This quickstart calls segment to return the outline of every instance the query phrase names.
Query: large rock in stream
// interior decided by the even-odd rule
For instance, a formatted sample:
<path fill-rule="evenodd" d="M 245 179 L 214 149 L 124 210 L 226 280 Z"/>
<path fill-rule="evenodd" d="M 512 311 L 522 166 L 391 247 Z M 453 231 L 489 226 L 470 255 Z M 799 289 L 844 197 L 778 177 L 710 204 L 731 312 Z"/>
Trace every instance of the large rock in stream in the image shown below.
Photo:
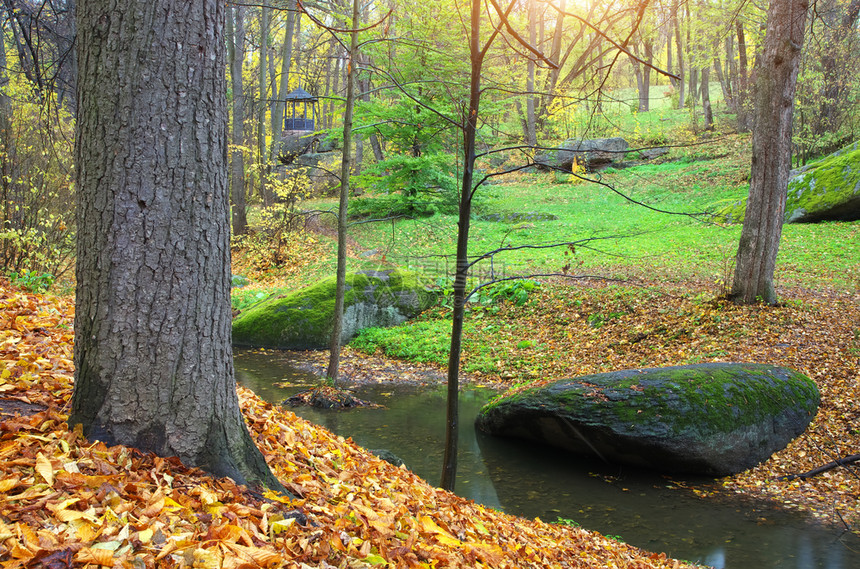
<path fill-rule="evenodd" d="M 233 320 L 232 337 L 234 346 L 303 350 L 325 349 L 329 347 L 334 321 L 335 277 L 329 277 L 310 287 L 287 295 L 272 297 L 250 307 L 242 312 Z M 438 300 L 438 292 L 425 287 L 416 274 L 400 270 L 361 272 L 347 275 L 344 305 L 344 322 L 341 339 L 344 344 L 366 327 L 397 325 L 427 309 Z"/>
<path fill-rule="evenodd" d="M 803 432 L 816 413 L 820 399 L 819 390 L 810 379 L 791 369 L 761 364 L 731 363 L 711 363 L 696 365 L 617 371 L 557 381 L 502 397 L 484 407 L 476 420 L 477 427 L 490 434 L 528 439 L 580 453 L 596 455 L 607 461 L 643 466 L 664 472 L 682 472 L 718 476 L 733 474 L 758 465 Z"/>

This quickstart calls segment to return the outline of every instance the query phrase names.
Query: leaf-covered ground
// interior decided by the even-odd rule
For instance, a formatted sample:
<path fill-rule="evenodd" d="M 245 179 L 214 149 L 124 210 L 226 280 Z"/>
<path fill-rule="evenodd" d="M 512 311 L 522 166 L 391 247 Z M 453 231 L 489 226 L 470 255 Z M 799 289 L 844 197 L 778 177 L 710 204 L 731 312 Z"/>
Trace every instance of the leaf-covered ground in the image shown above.
<path fill-rule="evenodd" d="M 780 290 L 781 306 L 739 306 L 717 298 L 713 289 L 690 284 L 632 284 L 628 282 L 622 285 L 546 283 L 522 306 L 503 304 L 487 309 L 476 308 L 466 321 L 462 366 L 484 380 L 502 380 L 515 385 L 534 385 L 546 380 L 621 369 L 668 366 L 717 361 L 766 363 L 791 367 L 814 379 L 823 397 L 817 416 L 804 434 L 757 468 L 720 480 L 724 488 L 809 511 L 819 519 L 860 532 L 860 462 L 805 479 L 779 480 L 784 476 L 803 473 L 842 457 L 860 454 L 860 290 L 853 293 L 792 289 Z M 420 325 L 390 335 L 394 344 L 402 337 L 419 343 L 418 331 L 427 326 Z M 442 309 L 423 315 L 424 320 L 446 317 Z M 393 344 L 379 347 L 396 353 L 400 347 Z"/>
<path fill-rule="evenodd" d="M 90 443 L 66 425 L 72 378 L 72 301 L 25 294 L 0 281 L 0 428 L 0 568 L 24 567 L 227 568 L 286 567 L 601 567 L 636 568 L 687 567 L 683 563 L 645 552 L 585 530 L 521 519 L 491 510 L 432 487 L 405 469 L 392 466 L 351 443 L 284 410 L 265 403 L 243 388 L 239 396 L 252 432 L 276 474 L 299 499 L 292 500 L 270 493 L 261 495 L 224 479 L 215 479 L 172 460 L 153 457 L 124 447 Z"/>

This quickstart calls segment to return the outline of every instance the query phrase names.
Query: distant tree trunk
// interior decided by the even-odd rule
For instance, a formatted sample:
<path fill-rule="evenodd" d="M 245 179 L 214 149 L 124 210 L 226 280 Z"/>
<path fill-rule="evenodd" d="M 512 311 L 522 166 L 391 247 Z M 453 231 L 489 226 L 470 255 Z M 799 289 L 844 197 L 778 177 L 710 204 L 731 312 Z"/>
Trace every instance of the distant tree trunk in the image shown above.
<path fill-rule="evenodd" d="M 555 27 L 553 31 L 551 50 L 549 55 L 549 59 L 554 62 L 558 62 L 561 55 L 561 49 L 563 38 L 566 4 L 567 0 L 560 0 L 556 18 Z M 561 66 L 556 69 L 552 69 L 548 70 L 548 91 L 554 91 L 558 82 Z M 543 42 L 543 37 L 541 37 L 541 45 Z"/>
<path fill-rule="evenodd" d="M 698 81 L 699 69 L 691 67 L 688 74 L 688 83 L 689 81 L 687 96 L 693 105 L 690 106 L 694 107 L 698 98 Z"/>
<path fill-rule="evenodd" d="M 228 60 L 231 77 L 232 103 L 232 143 L 234 147 L 230 154 L 231 158 L 230 165 L 232 206 L 231 213 L 232 226 L 234 235 L 241 235 L 247 232 L 247 226 L 244 152 L 241 147 L 245 145 L 244 128 L 244 107 L 245 99 L 243 90 L 242 71 L 242 64 L 244 60 L 244 43 L 245 39 L 244 24 L 245 7 L 241 6 L 227 6 L 227 38 Z"/>
<path fill-rule="evenodd" d="M 370 146 L 376 162 L 380 162 L 384 160 L 384 156 L 381 144 L 376 133 L 375 132 L 369 135 Z M 371 83 L 369 78 L 365 77 L 358 80 L 358 84 L 360 93 L 360 100 L 367 102 L 371 100 L 370 95 Z M 369 60 L 363 60 L 366 62 Z"/>
<path fill-rule="evenodd" d="M 704 126 L 705 130 L 713 130 L 713 114 L 710 97 L 709 89 L 710 71 L 710 67 L 704 67 L 701 72 L 701 94 L 704 119 Z"/>
<path fill-rule="evenodd" d="M 343 328 L 347 250 L 347 217 L 348 197 L 350 189 L 350 169 L 352 164 L 353 120 L 355 93 L 355 77 L 358 58 L 358 30 L 360 22 L 359 0 L 353 0 L 352 24 L 350 34 L 351 38 L 346 77 L 346 105 L 343 122 L 343 144 L 340 195 L 338 213 L 338 240 L 335 301 L 333 330 L 330 342 L 330 354 L 326 376 L 336 384 L 339 376 L 339 366 L 341 347 L 341 336 Z"/>
<path fill-rule="evenodd" d="M 645 40 L 643 44 L 645 60 L 648 65 L 643 65 L 642 76 L 642 80 L 639 92 L 639 103 L 638 107 L 640 112 L 648 112 L 650 108 L 650 84 L 651 68 L 650 66 L 653 62 L 653 40 Z"/>
<path fill-rule="evenodd" d="M 268 82 L 267 78 L 268 60 L 268 40 L 271 18 L 271 8 L 264 6 L 261 10 L 258 79 L 258 93 L 257 118 L 258 173 L 259 179 L 258 194 L 265 205 L 270 205 L 272 201 L 267 186 L 267 168 L 266 127 L 266 113 L 268 106 Z"/>
<path fill-rule="evenodd" d="M 736 267 L 731 296 L 738 303 L 753 303 L 760 300 L 769 304 L 777 302 L 773 279 L 784 214 L 791 153 L 791 133 L 793 104 L 808 7 L 807 0 L 772 0 L 768 9 L 767 26 L 760 62 L 757 67 L 755 87 L 755 122 L 753 131 L 750 191 L 736 261 Z"/>
<path fill-rule="evenodd" d="M 289 92 L 289 78 L 291 67 L 297 6 L 295 0 L 289 0 L 287 4 L 287 16 L 285 36 L 281 51 L 281 65 L 277 100 L 274 103 L 271 122 L 272 136 L 272 147 L 271 156 L 274 160 L 280 150 L 284 127 L 285 97 Z"/>
<path fill-rule="evenodd" d="M 684 65 L 682 38 L 680 22 L 678 15 L 678 0 L 674 0 L 672 4 L 672 19 L 674 23 L 675 33 L 676 52 L 678 63 L 678 71 L 677 75 L 679 78 L 677 82 L 679 97 L 678 108 L 683 109 L 685 105 L 685 63 Z"/>
<path fill-rule="evenodd" d="M 823 88 L 820 98 L 819 117 L 816 135 L 822 135 L 828 132 L 837 132 L 842 122 L 841 117 L 850 86 L 846 79 L 845 60 L 849 58 L 856 58 L 856 54 L 846 49 L 847 56 L 842 54 L 841 49 L 846 39 L 853 30 L 856 34 L 857 21 L 860 16 L 860 0 L 852 0 L 846 8 L 842 18 L 832 26 L 832 35 L 829 41 L 830 47 L 821 59 L 821 66 L 823 78 Z"/>
<path fill-rule="evenodd" d="M 727 74 L 727 89 L 733 92 L 732 102 L 730 109 L 737 114 L 738 112 L 740 93 L 740 83 L 737 63 L 736 61 L 734 47 L 734 37 L 729 34 L 725 39 L 725 43 Z"/>
<path fill-rule="evenodd" d="M 69 425 L 82 424 L 84 436 L 110 444 L 122 444 L 164 456 L 177 456 L 186 464 L 245 483 L 283 490 L 255 445 L 241 415 L 236 389 L 231 344 L 229 221 L 226 160 L 227 124 L 225 60 L 225 3 L 217 0 L 86 0 L 78 8 L 80 64 L 76 134 L 77 238 L 77 283 L 74 356 L 75 377 Z"/>
<path fill-rule="evenodd" d="M 736 19 L 736 31 L 738 43 L 738 74 L 737 107 L 736 111 L 739 131 L 743 132 L 747 132 L 751 130 L 751 121 L 752 117 L 750 112 L 749 105 L 751 98 L 749 79 L 749 71 L 745 33 L 742 22 Z M 752 112 L 756 112 L 754 108 Z"/>
<path fill-rule="evenodd" d="M 533 59 L 529 58 L 527 66 L 527 86 L 525 132 L 526 144 L 532 147 L 537 146 L 536 131 L 536 120 L 535 105 L 536 97 L 534 92 L 535 88 L 535 63 Z M 528 18 L 529 42 L 533 45 L 535 45 L 537 33 L 536 27 L 537 13 L 535 0 L 528 0 Z M 557 74 L 557 69 L 551 71 Z M 559 40 L 559 52 L 560 50 L 560 38 Z"/>
<path fill-rule="evenodd" d="M 715 54 L 713 60 L 714 67 L 716 75 L 721 87 L 725 103 L 729 109 L 733 109 L 734 103 L 732 94 L 731 83 L 728 77 L 728 67 L 725 74 L 724 74 L 721 61 L 717 52 L 717 48 L 720 46 L 718 40 L 715 44 Z"/>
<path fill-rule="evenodd" d="M 672 39 L 672 31 L 670 30 L 667 35 L 666 44 L 667 61 L 666 70 L 670 75 L 669 79 L 671 87 L 675 87 L 677 81 L 674 77 L 670 76 L 673 75 L 673 62 Z"/>

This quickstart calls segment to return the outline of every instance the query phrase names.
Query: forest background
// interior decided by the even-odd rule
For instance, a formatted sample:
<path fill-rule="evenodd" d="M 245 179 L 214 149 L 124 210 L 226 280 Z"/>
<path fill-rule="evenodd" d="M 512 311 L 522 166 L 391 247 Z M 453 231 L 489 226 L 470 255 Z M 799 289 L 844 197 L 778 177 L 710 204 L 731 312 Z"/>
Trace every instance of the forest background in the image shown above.
<path fill-rule="evenodd" d="M 350 6 L 344 1 L 298 3 L 286 0 L 264 5 L 231 4 L 228 11 L 228 69 L 231 118 L 231 184 L 234 254 L 251 272 L 321 262 L 320 273 L 331 267 L 331 256 L 319 250 L 318 233 L 294 230 L 333 224 L 332 216 L 308 215 L 308 210 L 328 209 L 308 200 L 332 195 L 338 188 L 339 151 L 324 153 L 318 169 L 296 167 L 294 152 L 282 146 L 283 118 L 292 112 L 285 95 L 300 87 L 319 99 L 313 110 L 317 145 L 341 146 L 346 68 L 356 65 L 358 90 L 352 192 L 378 198 L 354 202 L 352 212 L 365 218 L 417 217 L 450 212 L 458 200 L 462 136 L 450 119 L 468 98 L 468 46 L 462 42 L 462 14 L 458 2 L 361 2 L 360 51 L 351 61 L 346 32 L 351 26 Z M 750 2 L 548 2 L 526 0 L 516 4 L 509 18 L 527 41 L 559 66 L 555 69 L 525 50 L 500 43 L 489 51 L 484 71 L 478 166 L 494 180 L 530 165 L 541 147 L 554 147 L 570 137 L 624 136 L 634 148 L 697 145 L 675 150 L 671 159 L 720 157 L 742 171 L 734 185 L 743 194 L 756 58 L 763 39 L 765 11 Z M 75 101 L 74 1 L 4 1 L 0 83 L 0 190 L 3 194 L 0 270 L 38 286 L 60 280 L 71 286 L 74 245 L 73 144 Z M 849 55 L 857 50 L 859 0 L 816 2 L 809 20 L 795 104 L 793 146 L 797 166 L 857 139 L 860 101 L 857 60 Z M 577 181 L 554 173 L 552 182 Z M 713 208 L 728 197 L 720 195 L 707 205 Z M 318 271 L 305 271 L 311 281 Z"/>

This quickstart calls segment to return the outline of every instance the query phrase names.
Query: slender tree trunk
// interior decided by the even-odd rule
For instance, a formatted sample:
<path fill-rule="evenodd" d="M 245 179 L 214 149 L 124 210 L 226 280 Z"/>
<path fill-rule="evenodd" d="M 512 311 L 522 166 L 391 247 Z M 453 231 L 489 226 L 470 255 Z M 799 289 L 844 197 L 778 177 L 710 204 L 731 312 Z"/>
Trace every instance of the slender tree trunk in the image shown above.
<path fill-rule="evenodd" d="M 790 166 L 792 111 L 808 6 L 807 0 L 772 0 L 768 10 L 767 27 L 755 84 L 755 122 L 753 131 L 750 191 L 736 261 L 736 266 L 731 296 L 738 303 L 752 303 L 759 301 L 774 304 L 777 300 L 773 282 L 774 273 L 781 234 Z"/>
<path fill-rule="evenodd" d="M 749 71 L 745 33 L 742 22 L 739 20 L 736 21 L 736 30 L 738 54 L 738 87 L 736 91 L 737 97 L 737 105 L 736 112 L 739 131 L 746 132 L 750 131 L 752 126 L 751 122 L 752 118 L 750 110 L 751 95 L 749 81 Z"/>
<path fill-rule="evenodd" d="M 468 244 L 473 193 L 473 176 L 475 157 L 475 146 L 481 89 L 480 82 L 484 55 L 479 48 L 481 0 L 472 0 L 471 7 L 470 51 L 471 70 L 469 106 L 464 125 L 464 161 L 458 221 L 458 236 L 456 252 L 456 268 L 453 289 L 452 331 L 447 374 L 447 408 L 446 431 L 441 487 L 450 491 L 454 490 L 456 477 L 459 430 L 459 372 L 468 270 Z"/>
<path fill-rule="evenodd" d="M 691 103 L 691 107 L 695 107 L 699 95 L 698 91 L 699 79 L 698 80 L 699 73 L 699 69 L 690 67 L 688 74 L 688 83 L 689 81 L 687 96 Z"/>
<path fill-rule="evenodd" d="M 678 108 L 683 109 L 685 105 L 685 67 L 683 53 L 682 35 L 681 30 L 680 20 L 678 16 L 678 0 L 674 0 L 672 6 L 672 18 L 674 23 L 675 33 L 676 52 L 678 63 L 678 87 L 679 99 Z"/>
<path fill-rule="evenodd" d="M 558 62 L 561 54 L 561 47 L 563 38 L 566 4 L 566 0 L 559 1 L 559 9 L 557 12 L 555 27 L 553 31 L 551 49 L 549 59 L 554 62 Z M 558 82 L 561 66 L 556 69 L 550 69 L 548 72 L 547 90 L 550 94 L 554 91 Z M 543 44 L 543 33 L 541 33 L 540 43 Z M 543 18 L 541 18 L 542 28 L 543 30 Z M 535 45 L 533 41 L 531 45 Z"/>
<path fill-rule="evenodd" d="M 278 91 L 279 95 L 274 103 L 271 122 L 272 136 L 272 158 L 274 159 L 280 150 L 283 135 L 284 125 L 285 98 L 289 91 L 289 78 L 291 67 L 295 24 L 297 7 L 296 0 L 289 0 L 287 4 L 287 16 L 285 36 L 281 51 L 281 65 Z"/>
<path fill-rule="evenodd" d="M 725 74 L 723 71 L 722 64 L 720 58 L 716 53 L 718 45 L 715 48 L 715 54 L 713 61 L 715 71 L 718 81 L 719 81 L 726 105 L 730 109 L 734 109 L 734 102 L 730 79 L 728 75 L 728 65 Z"/>
<path fill-rule="evenodd" d="M 272 204 L 267 186 L 268 171 L 267 164 L 266 131 L 266 113 L 268 106 L 268 82 L 267 78 L 268 62 L 268 40 L 271 18 L 271 8 L 265 7 L 261 8 L 258 80 L 258 91 L 257 122 L 258 170 L 259 181 L 258 194 L 265 205 Z"/>
<path fill-rule="evenodd" d="M 639 92 L 639 112 L 648 112 L 650 108 L 650 83 L 651 67 L 645 64 L 642 74 L 642 81 Z M 645 61 L 649 64 L 653 64 L 653 44 L 652 40 L 644 40 L 643 45 L 644 49 Z"/>
<path fill-rule="evenodd" d="M 384 156 L 381 144 L 376 133 L 374 133 L 369 136 L 370 145 L 376 162 L 380 162 L 384 160 Z M 369 78 L 358 79 L 360 95 L 361 100 L 367 102 L 371 100 L 370 95 L 371 83 Z"/>
<path fill-rule="evenodd" d="M 704 118 L 704 126 L 705 130 L 713 130 L 713 112 L 711 104 L 709 89 L 710 73 L 710 67 L 706 67 L 702 69 L 701 76 L 702 80 L 701 87 L 701 94 Z"/>
<path fill-rule="evenodd" d="M 75 378 L 69 425 L 81 424 L 88 439 L 131 446 L 163 456 L 177 456 L 186 464 L 241 482 L 281 489 L 251 437 L 239 409 L 230 340 L 231 336 L 229 220 L 226 159 L 227 125 L 225 59 L 225 3 L 215 0 L 148 0 L 89 0 L 78 7 L 80 66 L 76 134 L 77 236 L 77 284 L 75 330 Z"/>
<path fill-rule="evenodd" d="M 346 75 L 346 107 L 343 121 L 343 145 L 340 195 L 338 213 L 338 240 L 335 305 L 334 310 L 334 324 L 330 344 L 330 354 L 326 376 L 336 384 L 338 379 L 344 311 L 344 305 L 347 252 L 347 218 L 348 196 L 350 188 L 350 169 L 352 164 L 353 122 L 356 65 L 358 61 L 358 30 L 360 22 L 359 0 L 353 0 L 350 49 Z"/>
<path fill-rule="evenodd" d="M 244 60 L 244 43 L 245 39 L 244 24 L 245 7 L 241 6 L 227 6 L 227 32 L 228 62 L 230 67 L 232 95 L 232 143 L 234 147 L 230 153 L 231 159 L 230 164 L 232 205 L 231 214 L 233 235 L 241 235 L 247 232 L 247 227 L 244 152 L 241 148 L 244 144 L 244 105 L 245 101 L 242 78 L 242 64 Z"/>
<path fill-rule="evenodd" d="M 530 57 L 527 66 L 527 87 L 526 110 L 526 144 L 532 147 L 537 146 L 536 131 L 536 118 L 535 109 L 536 97 L 534 92 L 535 88 L 535 61 Z M 531 45 L 535 45 L 537 34 L 536 25 L 537 13 L 535 0 L 528 0 L 528 19 L 529 41 Z M 561 15 L 559 24 L 563 23 Z M 559 35 L 559 52 L 560 50 L 560 33 Z M 557 70 L 551 70 L 555 72 L 557 76 Z"/>

